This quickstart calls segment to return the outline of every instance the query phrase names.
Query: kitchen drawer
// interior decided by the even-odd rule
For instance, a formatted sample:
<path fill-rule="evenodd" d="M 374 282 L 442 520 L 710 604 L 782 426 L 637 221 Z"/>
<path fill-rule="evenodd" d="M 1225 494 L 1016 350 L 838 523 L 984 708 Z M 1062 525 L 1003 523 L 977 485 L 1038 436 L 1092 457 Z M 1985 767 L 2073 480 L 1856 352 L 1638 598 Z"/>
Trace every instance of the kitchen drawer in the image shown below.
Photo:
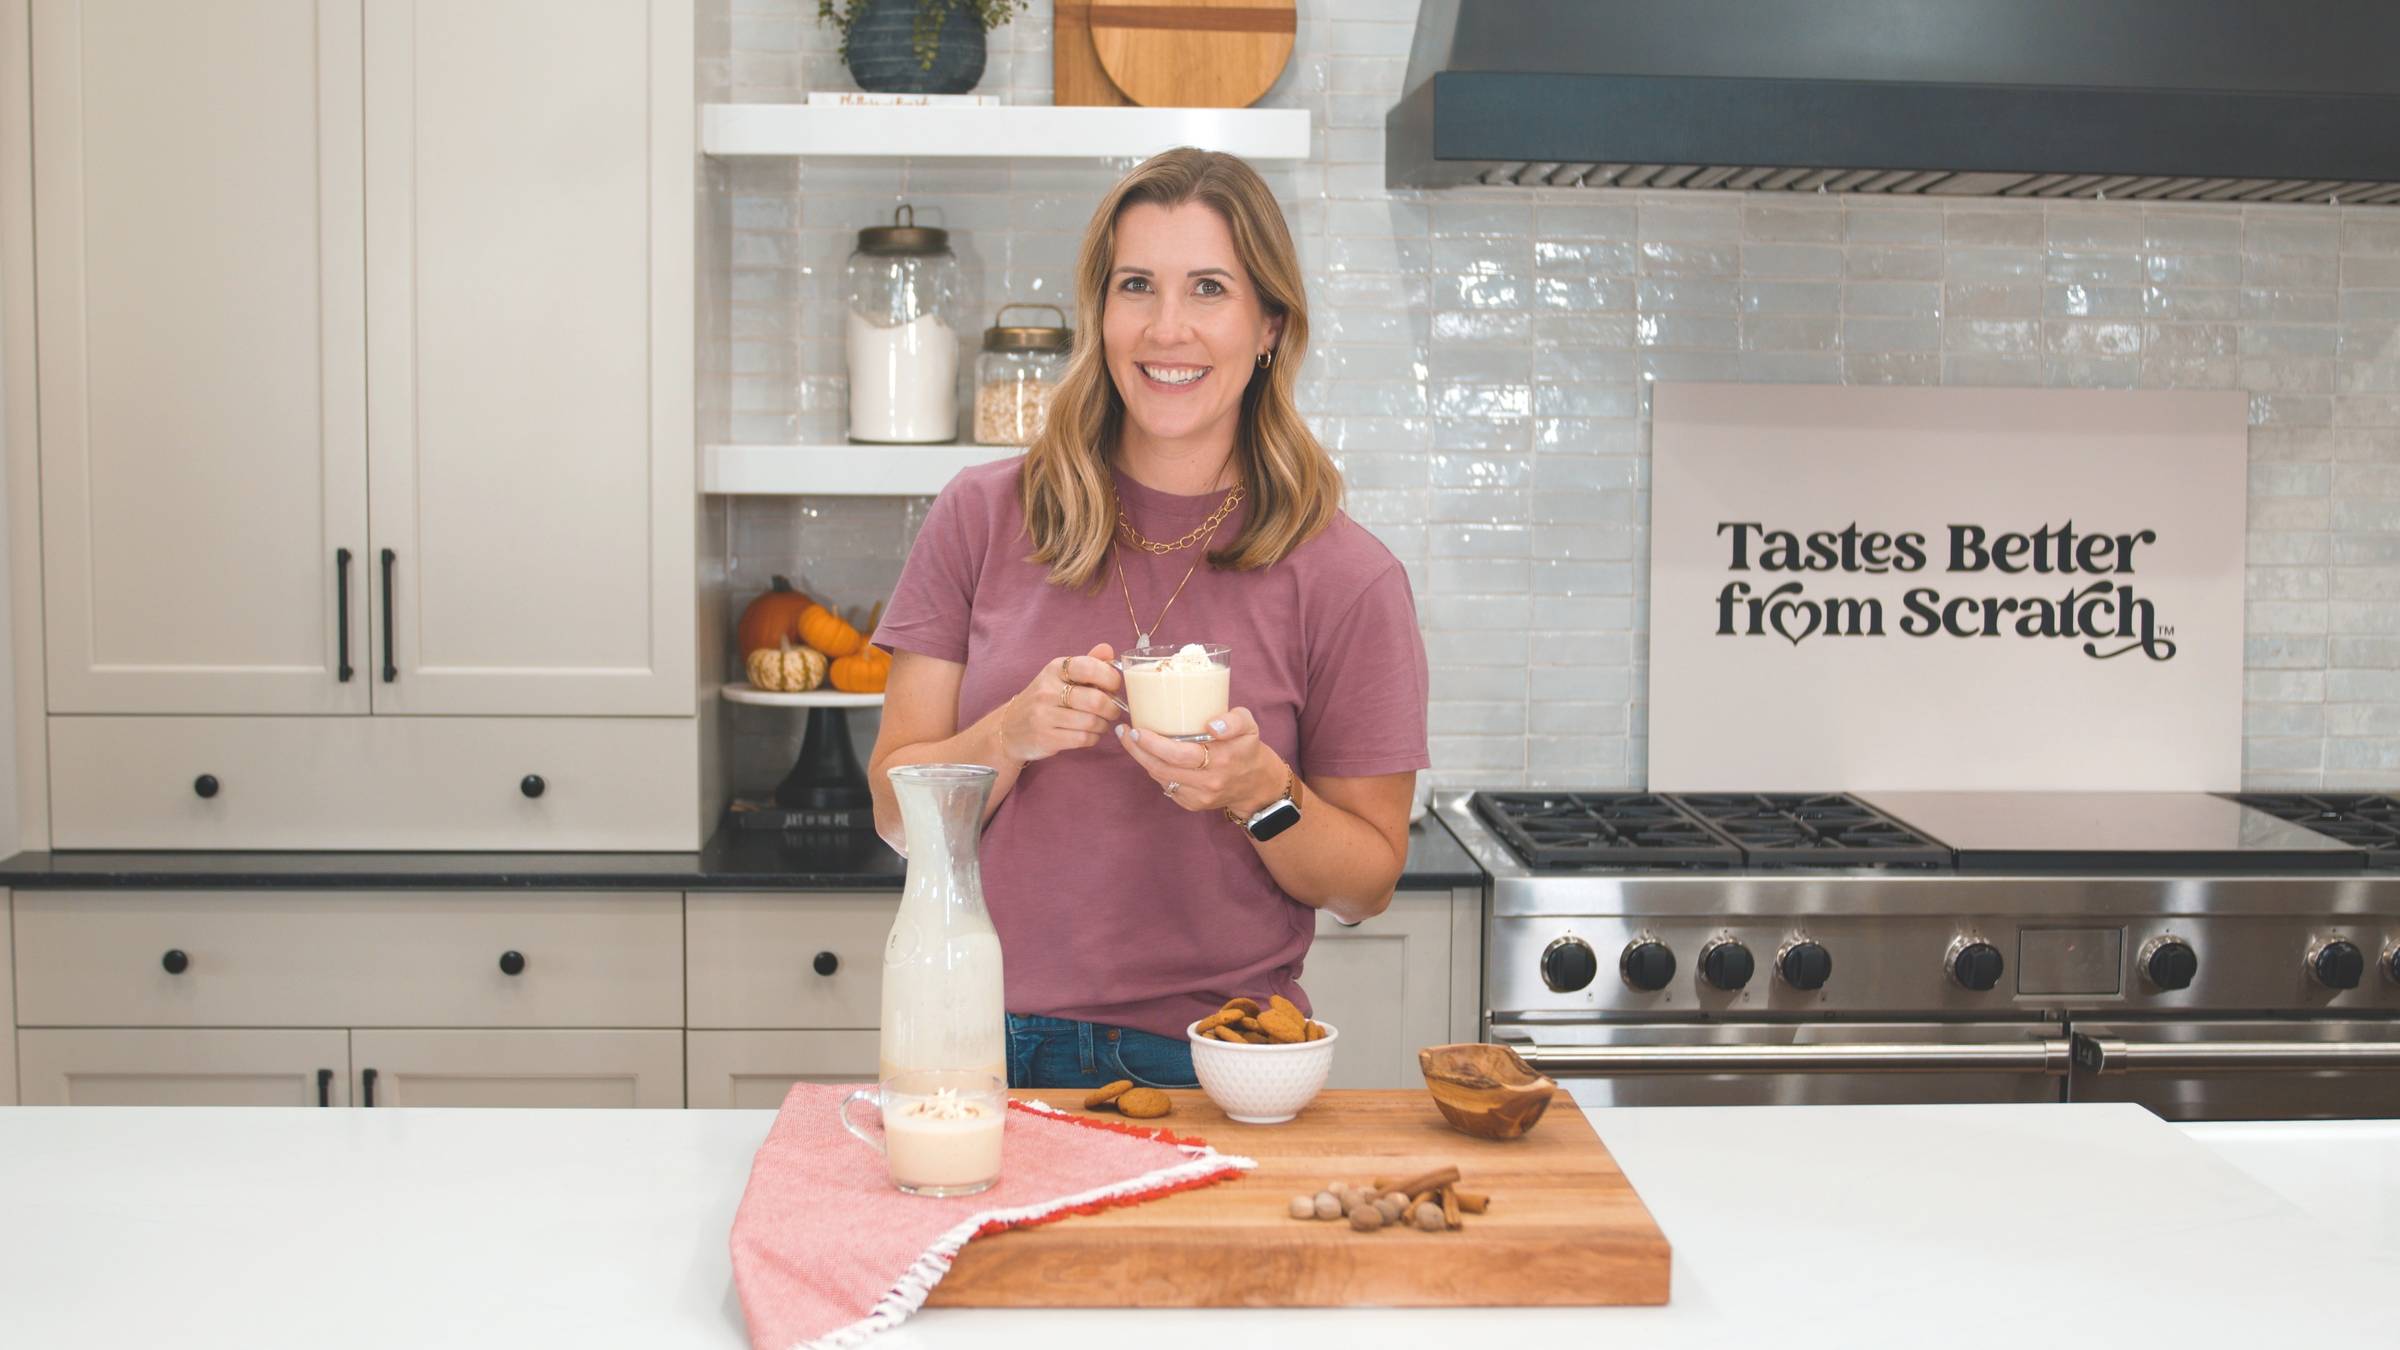
<path fill-rule="evenodd" d="M 882 953 L 898 904 L 897 894 L 693 894 L 687 899 L 689 1026 L 696 1028 L 871 1028 L 879 1026 Z"/>
<path fill-rule="evenodd" d="M 341 1030 L 196 1030 L 114 1029 L 106 1030 L 28 1030 L 21 1033 L 25 1106 L 152 1106 L 333 1107 L 347 1105 L 348 1034 Z"/>
<path fill-rule="evenodd" d="M 870 1029 L 806 1031 L 694 1031 L 687 1034 L 688 1105 L 695 1108 L 777 1109 L 795 1082 L 868 1084 L 877 1081 L 880 1033 Z"/>
<path fill-rule="evenodd" d="M 57 1027 L 681 1027 L 683 1006 L 680 896 L 669 894 L 541 892 L 105 892 L 19 892 L 16 899 L 20 1024 Z M 508 951 L 523 957 L 522 972 L 512 976 L 501 967 Z M 184 954 L 181 974 L 166 969 L 169 950 Z"/>
<path fill-rule="evenodd" d="M 350 1034 L 353 1100 L 368 1107 L 519 1108 L 680 1108 L 684 1103 L 684 1050 L 682 1034 L 674 1031 L 450 1030 L 416 1031 L 359 1030 Z"/>
<path fill-rule="evenodd" d="M 51 846 L 62 849 L 310 849 L 695 850 L 702 844 L 695 718 L 181 717 L 50 717 Z M 527 796 L 528 776 L 539 776 L 539 796 Z"/>

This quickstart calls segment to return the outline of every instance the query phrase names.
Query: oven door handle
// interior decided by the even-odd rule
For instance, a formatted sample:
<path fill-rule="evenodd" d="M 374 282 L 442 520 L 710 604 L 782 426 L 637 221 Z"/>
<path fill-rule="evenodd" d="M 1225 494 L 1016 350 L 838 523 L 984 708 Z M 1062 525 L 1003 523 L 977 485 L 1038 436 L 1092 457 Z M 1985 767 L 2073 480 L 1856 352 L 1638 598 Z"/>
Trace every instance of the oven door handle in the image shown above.
<path fill-rule="evenodd" d="M 1973 1042 L 1541 1045 L 1514 1029 L 1495 1029 L 1495 1040 L 1512 1048 L 1531 1068 L 1546 1074 L 1577 1076 L 1755 1073 L 2003 1072 L 2066 1076 L 2070 1062 L 2070 1042 L 2064 1038 L 2029 1038 L 2023 1041 Z"/>
<path fill-rule="evenodd" d="M 2184 1042 L 2135 1041 L 2077 1033 L 2073 1038 L 2073 1054 L 2077 1069 L 2099 1075 L 2225 1071 L 2262 1072 L 2400 1069 L 2400 1041 L 2240 1041 Z"/>

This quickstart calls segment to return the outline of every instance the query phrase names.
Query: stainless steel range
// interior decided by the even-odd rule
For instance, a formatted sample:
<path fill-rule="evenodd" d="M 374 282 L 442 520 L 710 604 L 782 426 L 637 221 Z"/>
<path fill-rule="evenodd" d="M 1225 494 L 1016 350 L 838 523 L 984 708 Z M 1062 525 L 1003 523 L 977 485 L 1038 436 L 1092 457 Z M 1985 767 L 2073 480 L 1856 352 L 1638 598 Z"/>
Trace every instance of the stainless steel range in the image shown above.
<path fill-rule="evenodd" d="M 2369 794 L 2024 793 L 1706 794 L 1487 792 L 1444 798 L 1437 810 L 1489 874 L 1484 1008 L 1488 1033 L 1594 1102 L 1629 1104 L 2133 1100 L 2173 1119 L 2400 1115 L 2400 800 Z"/>

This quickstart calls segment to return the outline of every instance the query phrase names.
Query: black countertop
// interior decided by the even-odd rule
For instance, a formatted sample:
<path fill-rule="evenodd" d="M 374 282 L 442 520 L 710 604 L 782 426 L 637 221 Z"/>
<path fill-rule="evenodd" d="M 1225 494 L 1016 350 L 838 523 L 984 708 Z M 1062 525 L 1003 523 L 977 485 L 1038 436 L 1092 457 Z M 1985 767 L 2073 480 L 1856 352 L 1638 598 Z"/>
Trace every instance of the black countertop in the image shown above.
<path fill-rule="evenodd" d="M 850 891 L 900 888 L 906 864 L 868 831 L 784 835 L 723 829 L 698 853 L 242 852 L 24 852 L 0 862 L 0 886 L 18 889 L 520 889 L 726 891 Z M 1430 814 L 1411 830 L 1410 853 L 1399 889 L 1420 890 L 1482 885 L 1485 875 L 1442 824 Z"/>

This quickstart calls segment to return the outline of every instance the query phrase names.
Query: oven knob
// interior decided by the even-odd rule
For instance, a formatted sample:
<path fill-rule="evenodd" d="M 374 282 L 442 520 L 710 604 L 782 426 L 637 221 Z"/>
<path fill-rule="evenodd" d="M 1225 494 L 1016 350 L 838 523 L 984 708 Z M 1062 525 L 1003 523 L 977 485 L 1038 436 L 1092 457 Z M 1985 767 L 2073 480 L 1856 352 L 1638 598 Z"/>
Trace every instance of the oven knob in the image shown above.
<path fill-rule="evenodd" d="M 2175 991 L 2188 988 L 2196 977 L 2198 962 L 2196 954 L 2189 944 L 2178 938 L 2162 937 L 2151 940 L 2142 950 L 2139 963 L 2143 976 L 2160 991 Z"/>
<path fill-rule="evenodd" d="M 1717 939 L 1705 945 L 1699 954 L 1699 968 L 1702 979 L 1713 988 L 1724 991 L 1737 991 L 1745 987 L 1755 972 L 1754 958 L 1748 948 L 1741 942 L 1731 939 Z"/>
<path fill-rule="evenodd" d="M 1563 993 L 1579 991 L 1589 986 L 1596 976 L 1598 968 L 1596 956 L 1590 946 L 1579 938 L 1565 937 L 1552 942 L 1541 957 L 1540 965 L 1543 980 L 1552 991 Z"/>
<path fill-rule="evenodd" d="M 1946 963 L 1949 975 L 1962 987 L 1973 992 L 1986 992 L 1995 988 L 2001 979 L 2005 966 L 2003 955 L 1997 947 L 1987 942 L 1976 941 L 1954 946 Z"/>
<path fill-rule="evenodd" d="M 2383 953 L 2383 968 L 2386 978 L 2396 985 L 2400 985 L 2400 942 L 2396 942 Z"/>
<path fill-rule="evenodd" d="M 1677 961 L 1669 948 L 1654 939 L 1642 938 L 1629 943 L 1621 956 L 1620 969 L 1624 981 L 1634 989 L 1646 992 L 1656 992 L 1665 988 L 1673 980 Z"/>
<path fill-rule="evenodd" d="M 2309 956 L 2309 972 L 2318 983 L 2330 989 L 2346 990 L 2358 987 L 2364 972 L 2364 959 L 2358 947 L 2347 941 L 2335 939 L 2321 944 Z"/>
<path fill-rule="evenodd" d="M 1778 954 L 1777 963 L 1779 972 L 1786 983 L 1799 990 L 1816 990 L 1822 988 L 1830 978 L 1832 963 L 1830 953 L 1822 944 L 1805 940 L 1788 945 Z"/>

